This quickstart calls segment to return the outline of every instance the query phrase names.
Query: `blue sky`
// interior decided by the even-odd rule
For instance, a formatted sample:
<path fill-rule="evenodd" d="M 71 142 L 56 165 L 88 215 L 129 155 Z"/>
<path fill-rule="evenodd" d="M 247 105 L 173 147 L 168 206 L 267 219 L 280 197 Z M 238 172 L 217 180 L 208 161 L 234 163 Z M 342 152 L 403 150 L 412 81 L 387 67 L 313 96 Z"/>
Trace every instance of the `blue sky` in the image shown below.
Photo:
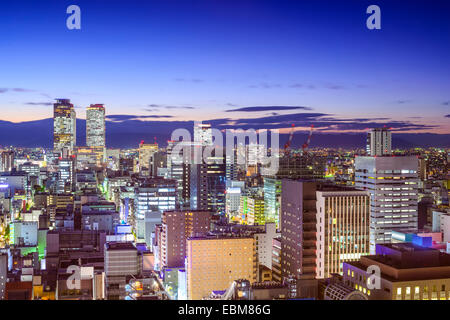
<path fill-rule="evenodd" d="M 74 1 L 24 1 L 2 0 L 0 6 L 0 120 L 19 122 L 51 117 L 53 98 L 70 98 L 78 108 L 77 116 L 85 118 L 85 107 L 92 103 L 105 103 L 108 115 L 131 115 L 156 116 L 160 119 L 184 120 L 235 119 L 255 118 L 290 114 L 294 110 L 282 110 L 281 106 L 302 106 L 309 109 L 294 112 L 320 113 L 322 118 L 350 121 L 365 118 L 381 123 L 410 123 L 408 131 L 450 133 L 449 119 L 450 91 L 450 20 L 448 16 L 450 5 L 449 1 L 354 1 L 222 0 Z M 377 3 L 381 9 L 382 30 L 368 30 L 365 25 L 367 17 L 366 7 Z M 66 9 L 71 3 L 81 7 L 81 30 L 67 30 L 66 25 Z M 273 106 L 273 110 L 232 112 L 224 111 L 255 106 Z M 329 125 L 322 130 L 346 130 L 342 127 Z"/>

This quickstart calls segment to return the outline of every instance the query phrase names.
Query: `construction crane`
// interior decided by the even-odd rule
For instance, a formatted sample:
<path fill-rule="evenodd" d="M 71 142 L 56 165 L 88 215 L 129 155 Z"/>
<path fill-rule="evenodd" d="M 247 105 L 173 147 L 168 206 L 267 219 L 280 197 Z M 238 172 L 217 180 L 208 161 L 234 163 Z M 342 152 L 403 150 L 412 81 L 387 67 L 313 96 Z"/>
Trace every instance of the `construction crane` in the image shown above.
<path fill-rule="evenodd" d="M 310 131 L 306 142 L 302 145 L 302 153 L 305 153 L 305 151 L 309 146 L 311 139 L 313 131 L 314 125 L 311 125 Z"/>
<path fill-rule="evenodd" d="M 292 128 L 290 133 L 289 138 L 285 145 L 284 146 L 284 151 L 285 155 L 289 155 L 291 143 L 292 141 L 294 132 L 295 124 L 292 124 L 291 126 Z"/>

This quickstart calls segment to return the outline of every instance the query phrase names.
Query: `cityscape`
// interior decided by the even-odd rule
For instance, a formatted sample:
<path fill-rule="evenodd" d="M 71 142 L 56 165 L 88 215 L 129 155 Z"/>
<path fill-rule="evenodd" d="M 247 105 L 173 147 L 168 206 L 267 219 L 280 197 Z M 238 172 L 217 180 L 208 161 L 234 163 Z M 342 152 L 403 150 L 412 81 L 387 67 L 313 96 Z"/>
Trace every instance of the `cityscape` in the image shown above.
<path fill-rule="evenodd" d="M 56 53 L 32 63 L 24 69 L 19 64 L 25 53 L 8 52 L 0 78 L 0 300 L 155 300 L 250 301 L 299 300 L 450 300 L 450 169 L 449 60 L 435 62 L 450 45 L 434 38 L 432 49 L 397 58 L 414 64 L 419 54 L 429 58 L 417 75 L 400 67 L 386 77 L 405 82 L 398 85 L 395 81 L 375 86 L 370 77 L 361 78 L 361 84 L 347 84 L 359 78 L 356 71 L 342 72 L 342 84 L 314 82 L 277 84 L 259 75 L 245 81 L 260 81 L 240 89 L 222 65 L 198 78 L 177 61 L 173 63 L 187 74 L 183 78 L 172 73 L 172 66 L 166 65 L 169 80 L 163 78 L 167 71 L 158 71 L 158 62 L 140 61 L 140 68 L 134 69 L 133 60 L 141 56 L 109 45 L 110 39 L 93 40 L 106 25 L 93 23 L 102 1 L 67 3 L 48 2 L 48 16 L 60 11 L 63 31 L 49 31 L 49 42 L 59 38 L 62 33 L 79 45 L 72 75 L 63 73 Z M 233 15 L 238 28 L 245 18 L 233 12 L 233 5 L 256 20 L 276 16 L 282 30 L 290 23 L 289 10 L 317 10 L 316 5 L 299 0 L 299 8 L 267 1 L 208 5 L 201 1 L 192 6 L 210 9 L 193 14 L 186 2 L 176 1 L 170 4 L 150 1 L 144 5 L 113 3 L 108 10 L 141 17 L 141 10 L 153 8 L 165 17 L 168 6 L 180 7 L 180 19 L 192 19 L 192 31 L 204 23 L 220 30 L 223 41 L 245 48 L 244 39 L 229 39 L 237 30 L 222 31 L 220 21 Z M 355 31 L 355 46 L 361 48 L 374 41 L 388 49 L 385 41 L 397 26 L 390 18 L 402 8 L 381 4 L 372 10 L 387 12 L 386 22 L 369 29 L 370 12 L 365 3 L 332 10 L 360 11 L 361 31 Z M 212 38 L 211 57 L 196 58 L 194 51 L 185 52 L 186 64 L 202 61 L 210 68 L 222 47 Z M 424 19 L 424 30 L 439 28 L 449 37 L 449 19 Z M 97 42 L 108 50 L 118 50 L 123 57 L 119 62 L 97 57 Z M 30 45 L 23 30 L 7 20 L 12 36 L 22 33 L 24 43 L 6 39 L 11 48 Z M 133 81 L 153 69 L 147 92 Z M 349 66 L 367 62 L 357 54 L 340 62 Z M 379 69 L 396 62 L 390 53 L 377 61 Z M 231 83 L 206 84 L 212 72 Z M 33 44 L 36 57 L 49 50 L 43 37 L 43 45 Z M 295 48 L 275 42 L 279 46 L 260 55 L 263 62 L 279 48 Z M 158 76 L 170 82 L 164 90 L 155 89 Z M 157 36 L 162 46 L 155 55 L 162 61 L 167 42 Z M 281 61 L 279 71 L 287 80 L 292 74 Z M 361 40 L 359 33 L 381 32 L 369 40 Z M 192 36 L 192 45 L 202 46 L 203 34 Z M 247 314 L 271 313 L 260 305 Z M 408 12 L 414 16 L 429 7 L 424 4 Z M 206 13 L 218 19 L 217 24 L 201 20 Z M 8 14 L 14 12 L 16 4 L 0 5 Z M 159 30 L 163 35 L 185 41 L 168 31 Z M 92 45 L 92 57 L 79 52 Z M 423 80 L 423 94 L 412 89 Z M 44 30 L 54 22 L 43 22 L 36 27 Z M 145 21 L 127 28 L 145 29 Z M 98 78 L 98 93 L 91 81 L 90 76 Z M 136 101 L 153 96 L 154 103 Z M 135 46 L 132 39 L 123 38 L 124 43 Z M 42 65 L 48 69 L 35 79 Z M 237 55 L 222 63 L 245 58 Z M 296 89 L 305 90 L 298 94 L 285 93 Z M 260 72 L 277 70 L 277 64 Z M 318 64 L 328 65 L 325 55 Z M 378 69 L 374 79 L 385 75 Z M 58 51 L 68 44 L 61 40 Z M 188 305 L 179 312 L 190 313 Z M 305 62 L 306 78 L 310 71 Z"/>

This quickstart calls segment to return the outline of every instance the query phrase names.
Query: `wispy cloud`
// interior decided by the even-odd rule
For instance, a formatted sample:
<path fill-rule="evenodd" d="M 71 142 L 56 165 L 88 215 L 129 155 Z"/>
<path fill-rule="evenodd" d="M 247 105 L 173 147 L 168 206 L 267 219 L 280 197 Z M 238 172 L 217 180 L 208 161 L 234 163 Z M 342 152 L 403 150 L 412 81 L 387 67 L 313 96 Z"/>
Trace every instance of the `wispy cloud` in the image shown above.
<path fill-rule="evenodd" d="M 151 112 L 158 111 L 160 110 L 158 109 L 195 109 L 195 107 L 189 106 L 179 106 L 163 105 L 153 104 L 149 104 L 148 107 L 150 108 L 144 108 L 143 110 Z"/>
<path fill-rule="evenodd" d="M 174 81 L 179 82 L 183 82 L 200 83 L 205 81 L 203 79 L 193 78 L 175 78 Z"/>
<path fill-rule="evenodd" d="M 9 91 L 14 92 L 24 93 L 27 92 L 34 92 L 35 90 L 28 89 L 24 88 L 0 88 L 0 93 L 4 93 Z"/>
<path fill-rule="evenodd" d="M 396 103 L 399 104 L 404 104 L 409 103 L 412 101 L 410 100 L 397 100 Z"/>
<path fill-rule="evenodd" d="M 40 106 L 49 106 L 54 105 L 50 102 L 26 102 L 25 105 Z"/>
<path fill-rule="evenodd" d="M 127 115 L 119 114 L 117 115 L 107 115 L 106 117 L 108 120 L 115 121 L 137 120 L 142 119 L 150 119 L 167 118 L 171 118 L 174 116 L 170 115 Z"/>
<path fill-rule="evenodd" d="M 250 107 L 246 107 L 235 109 L 231 109 L 224 111 L 227 112 L 252 112 L 271 111 L 292 110 L 300 109 L 307 110 L 312 110 L 312 108 L 303 106 L 254 106 Z"/>

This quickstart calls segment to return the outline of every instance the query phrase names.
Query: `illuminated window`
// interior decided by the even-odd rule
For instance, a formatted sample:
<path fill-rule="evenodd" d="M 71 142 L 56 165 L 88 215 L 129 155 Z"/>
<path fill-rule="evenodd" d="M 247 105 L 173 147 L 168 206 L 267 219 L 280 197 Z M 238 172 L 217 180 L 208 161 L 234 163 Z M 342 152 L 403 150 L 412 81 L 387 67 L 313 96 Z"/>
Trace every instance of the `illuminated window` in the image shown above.
<path fill-rule="evenodd" d="M 402 293 L 402 289 L 401 288 L 397 288 L 397 295 L 401 295 Z"/>
<path fill-rule="evenodd" d="M 415 288 L 415 294 L 419 294 L 420 290 L 420 288 L 421 287 L 417 286 Z"/>

